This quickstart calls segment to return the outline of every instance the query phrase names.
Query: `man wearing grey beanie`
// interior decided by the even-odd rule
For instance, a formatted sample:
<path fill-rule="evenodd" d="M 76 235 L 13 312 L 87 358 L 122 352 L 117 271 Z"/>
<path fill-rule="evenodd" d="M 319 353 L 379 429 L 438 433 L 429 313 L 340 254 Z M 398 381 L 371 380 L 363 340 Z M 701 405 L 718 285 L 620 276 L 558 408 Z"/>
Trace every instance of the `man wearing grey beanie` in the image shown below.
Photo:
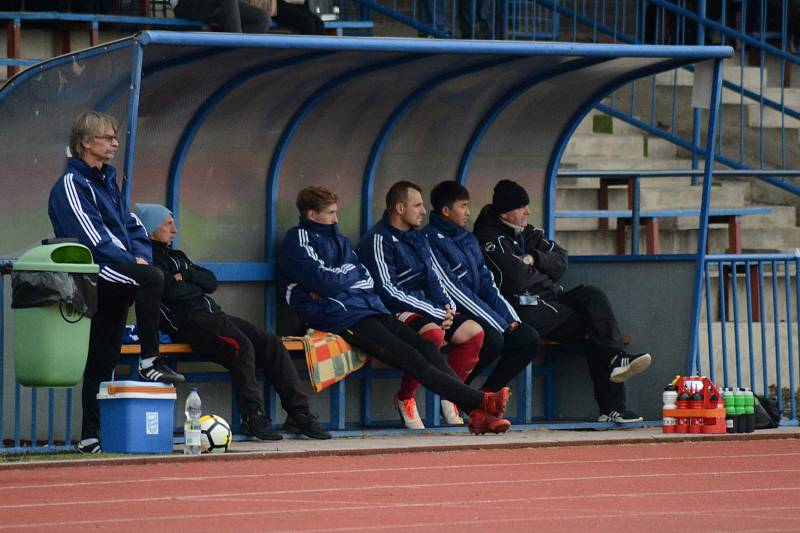
<path fill-rule="evenodd" d="M 193 263 L 184 252 L 171 248 L 177 229 L 171 212 L 163 206 L 155 204 L 136 204 L 136 212 L 151 240 L 154 265 L 163 271 L 165 279 L 161 308 L 161 329 L 180 342 L 188 342 L 194 352 L 222 365 L 229 370 L 233 392 L 242 415 L 242 422 L 238 432 L 263 440 L 280 440 L 283 436 L 275 430 L 265 413 L 256 376 L 256 369 L 263 370 L 266 379 L 275 389 L 287 414 L 283 429 L 317 439 L 328 439 L 332 436 L 320 427 L 316 416 L 310 412 L 307 396 L 302 392 L 297 371 L 280 338 L 243 319 L 225 313 L 210 295 L 216 290 L 217 280 L 213 272 Z"/>
<path fill-rule="evenodd" d="M 568 252 L 554 241 L 547 240 L 542 229 L 528 224 L 530 200 L 527 191 L 513 180 L 501 180 L 495 185 L 492 203 L 484 207 L 474 224 L 473 232 L 476 236 L 501 292 L 510 302 L 524 322 L 534 327 L 543 339 L 566 343 L 586 343 L 589 347 L 587 361 L 594 388 L 594 395 L 600 409 L 599 422 L 629 423 L 641 421 L 642 417 L 627 409 L 624 382 L 647 369 L 651 363 L 651 356 L 647 353 L 629 355 L 624 350 L 623 336 L 619 328 L 608 298 L 602 290 L 596 287 L 582 285 L 566 291 L 559 281 L 566 271 L 568 264 Z"/>

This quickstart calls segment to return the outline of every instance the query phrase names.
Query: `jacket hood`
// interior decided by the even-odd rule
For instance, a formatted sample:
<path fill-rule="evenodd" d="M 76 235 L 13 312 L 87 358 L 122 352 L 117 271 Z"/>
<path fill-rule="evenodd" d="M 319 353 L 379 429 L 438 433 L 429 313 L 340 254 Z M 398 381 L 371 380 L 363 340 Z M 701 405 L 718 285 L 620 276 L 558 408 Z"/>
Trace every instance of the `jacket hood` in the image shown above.
<path fill-rule="evenodd" d="M 474 224 L 474 227 L 483 226 L 487 226 L 495 228 L 503 233 L 513 239 L 515 237 L 513 229 L 501 221 L 499 217 L 495 212 L 492 204 L 487 204 L 482 209 Z"/>

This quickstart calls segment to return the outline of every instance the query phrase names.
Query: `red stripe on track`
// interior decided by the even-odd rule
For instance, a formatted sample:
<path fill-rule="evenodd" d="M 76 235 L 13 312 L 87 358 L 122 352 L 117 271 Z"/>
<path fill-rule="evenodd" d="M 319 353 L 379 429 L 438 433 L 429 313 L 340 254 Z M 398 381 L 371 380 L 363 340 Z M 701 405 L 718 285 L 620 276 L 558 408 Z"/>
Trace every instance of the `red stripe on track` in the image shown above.
<path fill-rule="evenodd" d="M 506 531 L 557 530 L 601 530 L 630 531 L 680 529 L 681 524 L 694 531 L 797 531 L 800 515 L 800 440 L 776 440 L 493 450 L 234 461 L 199 461 L 145 465 L 87 465 L 37 470 L 0 470 L 0 531 L 57 528 L 66 532 L 105 527 L 117 531 L 164 529 L 292 531 L 431 530 L 484 532 L 493 526 Z"/>

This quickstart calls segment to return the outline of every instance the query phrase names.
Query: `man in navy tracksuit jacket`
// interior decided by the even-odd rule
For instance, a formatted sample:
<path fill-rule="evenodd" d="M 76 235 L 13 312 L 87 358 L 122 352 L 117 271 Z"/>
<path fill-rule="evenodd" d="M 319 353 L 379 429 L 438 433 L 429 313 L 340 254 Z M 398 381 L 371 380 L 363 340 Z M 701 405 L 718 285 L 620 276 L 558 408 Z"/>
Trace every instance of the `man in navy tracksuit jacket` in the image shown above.
<path fill-rule="evenodd" d="M 171 247 L 177 230 L 172 214 L 166 207 L 156 204 L 136 204 L 136 212 L 152 241 L 153 263 L 164 273 L 165 283 L 161 305 L 162 329 L 170 334 L 174 340 L 189 343 L 194 352 L 220 364 L 230 371 L 232 389 L 243 420 L 238 432 L 264 440 L 280 440 L 283 436 L 272 427 L 270 418 L 265 414 L 256 375 L 257 368 L 264 371 L 265 379 L 274 387 L 287 414 L 284 430 L 318 439 L 328 439 L 331 435 L 321 428 L 315 415 L 311 413 L 306 394 L 302 391 L 297 371 L 280 338 L 244 319 L 225 313 L 210 295 L 217 290 L 217 280 L 213 272 L 193 263 L 184 252 Z"/>
<path fill-rule="evenodd" d="M 288 230 L 281 247 L 280 262 L 281 283 L 287 303 L 310 327 L 339 334 L 351 344 L 378 360 L 412 375 L 430 390 L 454 402 L 470 414 L 470 430 L 476 433 L 505 432 L 510 426 L 509 421 L 501 419 L 509 394 L 507 387 L 496 393 L 482 393 L 463 384 L 444 360 L 435 345 L 425 340 L 414 330 L 392 316 L 374 290 L 374 282 L 369 272 L 358 260 L 347 238 L 338 231 L 337 196 L 324 187 L 308 187 L 299 192 L 296 203 L 301 216 L 299 225 Z"/>
<path fill-rule="evenodd" d="M 478 362 L 484 336 L 484 332 L 478 323 L 461 313 L 453 314 L 458 308 L 445 289 L 442 280 L 433 265 L 433 257 L 427 239 L 418 229 L 426 212 L 420 188 L 411 182 L 401 181 L 391 186 L 386 196 L 386 211 L 382 219 L 368 231 L 357 248 L 357 255 L 367 267 L 375 280 L 377 291 L 387 308 L 426 338 L 441 348 L 446 340 L 449 344 L 448 362 L 462 381 L 466 380 Z M 403 379 L 396 400 L 397 408 L 408 428 L 424 428 L 416 407 L 415 396 L 419 384 L 409 376 Z M 441 404 L 442 413 L 448 424 L 464 424 L 455 406 L 445 399 Z"/>
<path fill-rule="evenodd" d="M 469 193 L 466 188 L 454 181 L 444 181 L 436 186 L 431 193 L 432 211 L 428 225 L 421 231 L 427 238 L 433 252 L 434 266 L 438 271 L 448 293 L 456 302 L 461 312 L 479 323 L 484 328 L 484 340 L 479 362 L 468 379 L 468 383 L 500 356 L 500 360 L 483 385 L 485 390 L 494 391 L 508 384 L 538 353 L 539 337 L 535 329 L 529 325 L 523 323 L 510 303 L 501 295 L 487 266 L 477 240 L 473 234 L 464 229 L 469 216 Z"/>
<path fill-rule="evenodd" d="M 91 250 L 94 261 L 100 265 L 98 284 L 98 307 L 91 324 L 88 356 L 82 389 L 83 421 L 79 452 L 99 453 L 99 414 L 96 396 L 100 382 L 110 380 L 119 357 L 124 327 L 130 305 L 134 301 L 141 346 L 140 377 L 145 380 L 172 383 L 185 381 L 183 376 L 172 371 L 159 355 L 158 323 L 160 302 L 164 281 L 161 271 L 150 265 L 152 261 L 150 244 L 145 230 L 137 218 L 128 211 L 126 203 L 117 185 L 115 168 L 107 164 L 113 157 L 119 145 L 116 138 L 117 122 L 113 117 L 98 112 L 85 112 L 74 120 L 70 134 L 70 150 L 74 157 L 68 159 L 64 173 L 51 190 L 48 212 L 56 237 L 77 239 Z"/>

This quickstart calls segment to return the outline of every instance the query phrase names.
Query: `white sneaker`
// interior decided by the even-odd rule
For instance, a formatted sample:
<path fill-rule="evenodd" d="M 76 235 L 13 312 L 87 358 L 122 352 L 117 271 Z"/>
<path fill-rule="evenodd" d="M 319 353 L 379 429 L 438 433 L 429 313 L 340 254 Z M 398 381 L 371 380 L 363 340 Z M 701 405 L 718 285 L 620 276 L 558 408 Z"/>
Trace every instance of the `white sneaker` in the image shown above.
<path fill-rule="evenodd" d="M 609 381 L 616 383 L 622 383 L 634 376 L 646 370 L 651 365 L 652 359 L 649 353 L 644 353 L 633 355 L 629 355 L 623 352 L 621 352 L 612 358 L 610 365 L 611 369 Z"/>
<path fill-rule="evenodd" d="M 463 425 L 464 421 L 460 414 L 458 407 L 453 403 L 445 399 L 441 399 L 441 410 L 443 418 L 446 423 L 450 425 Z"/>
<path fill-rule="evenodd" d="M 394 398 L 397 408 L 407 429 L 426 429 L 419 415 L 415 399 L 413 398 L 405 400 L 401 400 L 397 397 Z"/>

